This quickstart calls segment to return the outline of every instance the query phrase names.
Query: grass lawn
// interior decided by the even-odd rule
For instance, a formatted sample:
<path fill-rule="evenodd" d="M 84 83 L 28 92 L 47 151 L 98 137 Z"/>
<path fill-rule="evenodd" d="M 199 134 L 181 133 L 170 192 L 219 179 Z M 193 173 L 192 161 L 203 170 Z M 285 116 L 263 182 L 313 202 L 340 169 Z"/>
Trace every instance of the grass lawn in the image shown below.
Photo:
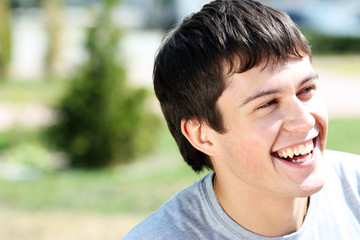
<path fill-rule="evenodd" d="M 348 119 L 330 119 L 329 124 L 327 147 L 329 149 L 344 151 L 353 153 L 360 154 L 360 118 L 350 118 Z"/>
<path fill-rule="evenodd" d="M 46 105 L 53 105 L 57 100 L 62 93 L 66 84 L 66 80 L 41 81 L 43 80 L 21 80 L 9 79 L 3 82 L 0 82 L 0 102 L 8 102 L 14 104 L 39 103 Z"/>
<path fill-rule="evenodd" d="M 8 182 L 10 181 L 0 180 L 0 209 L 6 210 L 7 209 L 31 211 L 44 211 L 61 210 L 70 211 L 124 214 L 129 213 L 134 214 L 145 215 L 156 209 L 167 199 L 177 192 L 203 176 L 203 174 L 197 175 L 185 164 L 177 152 L 175 144 L 171 137 L 167 131 L 164 131 L 158 145 L 160 147 L 154 153 L 146 158 L 129 165 L 109 169 L 93 171 L 85 171 L 67 170 L 41 176 L 30 181 Z"/>

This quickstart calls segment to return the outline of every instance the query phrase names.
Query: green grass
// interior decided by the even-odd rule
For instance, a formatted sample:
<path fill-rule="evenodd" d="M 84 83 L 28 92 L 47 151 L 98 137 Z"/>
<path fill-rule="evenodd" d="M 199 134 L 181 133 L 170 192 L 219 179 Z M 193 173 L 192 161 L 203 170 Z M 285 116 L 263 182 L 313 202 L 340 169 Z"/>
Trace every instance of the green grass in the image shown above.
<path fill-rule="evenodd" d="M 360 154 L 360 118 L 349 119 L 330 119 L 329 124 L 328 139 L 326 147 L 329 149 L 344 151 L 353 153 Z"/>
<path fill-rule="evenodd" d="M 46 81 L 44 80 L 9 80 L 4 81 L 0 82 L 0 102 L 10 102 L 14 104 L 39 103 L 47 105 L 53 105 L 58 99 L 60 95 L 63 91 L 67 81 L 61 80 Z"/>
<path fill-rule="evenodd" d="M 0 179 L 0 209 L 13 209 L 29 211 L 39 211 L 56 210 L 79 211 L 107 213 L 115 213 L 148 214 L 156 209 L 169 198 L 177 192 L 199 179 L 205 174 L 197 175 L 185 164 L 177 152 L 175 144 L 170 135 L 165 131 L 163 131 L 158 151 L 164 150 L 164 154 L 155 153 L 147 158 L 132 164 L 115 168 L 95 171 L 82 171 L 68 170 L 50 174 L 43 175 L 30 181 L 16 182 L 11 182 Z"/>
<path fill-rule="evenodd" d="M 19 182 L 14 182 L 0 181 L 0 187 L 1 191 L 0 196 L 1 208 L 31 211 L 60 210 L 111 213 L 125 213 L 146 214 L 156 209 L 165 201 L 178 191 L 184 188 L 200 177 L 191 172 L 189 168 L 180 162 L 172 161 L 173 167 L 160 168 L 156 169 L 151 167 L 149 163 L 142 163 L 147 171 L 134 172 L 140 167 L 131 167 L 120 169 L 93 171 L 66 171 L 47 175 L 31 181 Z"/>

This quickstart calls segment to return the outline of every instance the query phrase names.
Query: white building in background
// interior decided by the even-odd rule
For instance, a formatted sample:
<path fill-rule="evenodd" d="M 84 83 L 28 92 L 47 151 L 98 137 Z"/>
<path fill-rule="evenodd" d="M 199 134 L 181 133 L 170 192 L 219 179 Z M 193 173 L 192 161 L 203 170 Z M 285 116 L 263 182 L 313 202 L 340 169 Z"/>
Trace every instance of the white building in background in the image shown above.
<path fill-rule="evenodd" d="M 45 20 L 44 14 L 42 10 L 37 8 L 28 8 L 26 9 L 18 9 L 13 12 L 12 25 L 12 36 L 13 42 L 11 74 L 14 78 L 23 79 L 36 79 L 42 77 L 44 72 L 44 59 L 46 53 L 47 43 Z M 83 43 L 85 38 L 85 28 L 91 25 L 90 12 L 83 8 L 77 7 L 67 8 L 64 14 L 64 26 L 62 40 L 62 49 L 59 69 L 65 76 L 72 72 L 86 57 L 83 47 Z"/>
<path fill-rule="evenodd" d="M 46 53 L 47 41 L 45 21 L 45 17 L 43 11 L 37 8 L 28 8 L 24 9 L 18 9 L 13 12 L 12 30 L 13 36 L 13 52 L 11 68 L 11 74 L 14 79 L 25 80 L 34 80 L 41 79 L 44 75 L 44 57 Z M 137 15 L 133 13 L 125 11 L 127 7 L 120 7 L 114 13 L 114 20 L 124 28 L 126 28 L 130 31 L 125 31 L 120 46 L 119 52 L 126 60 L 123 64 L 127 71 L 129 78 L 136 85 L 151 86 L 152 70 L 154 55 L 161 41 L 164 31 L 160 29 L 144 29 L 143 22 L 145 18 L 140 14 Z M 64 24 L 63 29 L 61 57 L 59 67 L 62 77 L 67 77 L 71 75 L 87 57 L 84 45 L 86 38 L 86 28 L 92 26 L 93 22 L 93 12 L 86 8 L 79 6 L 72 6 L 66 8 L 64 15 Z M 127 18 L 127 16 L 132 16 L 132 18 Z"/>

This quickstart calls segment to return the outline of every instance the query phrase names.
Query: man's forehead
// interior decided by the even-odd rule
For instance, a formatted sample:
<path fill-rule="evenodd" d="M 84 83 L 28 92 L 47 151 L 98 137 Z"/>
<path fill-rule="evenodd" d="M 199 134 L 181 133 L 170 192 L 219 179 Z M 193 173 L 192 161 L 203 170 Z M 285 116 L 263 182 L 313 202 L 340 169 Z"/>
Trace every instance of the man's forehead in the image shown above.
<path fill-rule="evenodd" d="M 254 68 L 258 68 L 262 71 L 273 71 L 278 70 L 285 67 L 290 63 L 298 62 L 305 58 L 309 59 L 310 63 L 312 62 L 312 58 L 309 54 L 304 54 L 302 58 L 291 56 L 284 57 L 280 59 L 275 57 L 274 58 L 268 57 L 264 57 L 263 59 L 259 60 L 247 58 L 245 57 L 235 56 L 231 59 L 222 59 L 221 62 L 223 69 L 224 76 L 229 77 L 236 73 L 240 73 L 248 71 Z"/>
<path fill-rule="evenodd" d="M 264 62 L 252 68 L 247 71 L 240 73 L 234 71 L 231 73 L 224 79 L 226 88 L 225 89 L 237 88 L 237 91 L 239 94 L 244 93 L 248 93 L 252 89 L 256 89 L 265 87 L 263 84 L 270 86 L 276 87 L 277 79 L 282 79 L 283 74 L 286 74 L 286 78 L 291 77 L 295 82 L 299 82 L 306 78 L 309 76 L 317 76 L 311 65 L 310 59 L 307 56 L 301 59 L 289 59 L 289 61 L 282 63 L 268 62 Z"/>

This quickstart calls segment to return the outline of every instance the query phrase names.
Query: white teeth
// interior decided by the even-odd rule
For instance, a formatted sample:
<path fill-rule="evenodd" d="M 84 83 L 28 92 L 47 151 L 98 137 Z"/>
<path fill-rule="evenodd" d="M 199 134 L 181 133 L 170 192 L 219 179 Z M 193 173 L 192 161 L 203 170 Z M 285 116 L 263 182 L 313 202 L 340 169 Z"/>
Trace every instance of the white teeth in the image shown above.
<path fill-rule="evenodd" d="M 303 155 L 307 153 L 307 150 L 305 146 L 304 145 L 300 145 L 299 148 L 300 153 Z"/>
<path fill-rule="evenodd" d="M 295 156 L 305 155 L 311 153 L 311 150 L 312 152 L 314 148 L 313 141 L 308 141 L 307 143 L 296 146 L 297 147 L 289 148 L 285 149 L 280 152 L 277 153 L 280 158 L 288 158 L 286 157 L 292 158 Z M 304 161 L 300 159 L 298 160 L 294 160 L 295 162 L 299 162 Z"/>
<path fill-rule="evenodd" d="M 306 143 L 306 147 L 305 145 L 306 149 L 306 151 L 309 152 L 311 151 L 311 147 L 309 143 Z"/>
<path fill-rule="evenodd" d="M 288 149 L 287 152 L 288 157 L 293 158 L 294 154 L 293 150 L 292 149 Z"/>
<path fill-rule="evenodd" d="M 296 163 L 300 163 L 304 161 L 304 159 L 299 159 L 297 160 L 292 160 L 292 162 Z"/>
<path fill-rule="evenodd" d="M 304 158 L 301 158 L 297 160 L 292 160 L 293 163 L 301 163 L 307 161 L 311 159 L 312 155 L 310 152 L 309 155 Z"/>
<path fill-rule="evenodd" d="M 301 155 L 300 154 L 300 152 L 298 148 L 295 148 L 294 150 L 294 154 L 297 156 Z"/>
<path fill-rule="evenodd" d="M 314 146 L 313 147 L 313 142 L 312 141 L 307 143 L 306 144 L 306 148 L 308 152 L 311 152 L 313 150 Z"/>

